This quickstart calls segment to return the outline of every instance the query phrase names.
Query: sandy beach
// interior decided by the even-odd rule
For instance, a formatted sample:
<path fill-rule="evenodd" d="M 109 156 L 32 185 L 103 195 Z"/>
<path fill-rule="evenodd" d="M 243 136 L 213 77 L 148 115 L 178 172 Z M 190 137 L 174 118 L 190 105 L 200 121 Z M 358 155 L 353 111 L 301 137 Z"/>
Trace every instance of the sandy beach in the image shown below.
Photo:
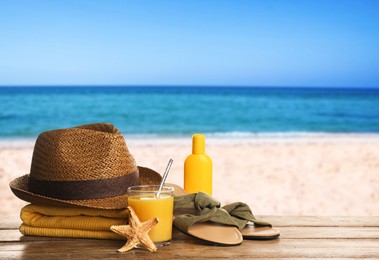
<path fill-rule="evenodd" d="M 379 135 L 322 135 L 319 136 L 239 138 L 207 138 L 207 152 L 213 160 L 213 196 L 224 204 L 236 201 L 242 201 L 248 204 L 256 215 L 295 215 L 366 216 L 379 215 Z M 186 157 L 191 151 L 191 138 L 134 138 L 126 136 L 126 141 L 129 148 L 139 165 L 150 167 L 161 173 L 165 170 L 167 162 L 171 157 L 174 161 L 168 178 L 168 182 L 183 186 L 183 164 Z M 25 140 L 21 141 L 3 140 L 0 144 L 0 212 L 1 216 L 18 215 L 22 206 L 27 204 L 13 195 L 9 188 L 9 182 L 15 178 L 29 172 L 33 148 L 35 140 Z"/>

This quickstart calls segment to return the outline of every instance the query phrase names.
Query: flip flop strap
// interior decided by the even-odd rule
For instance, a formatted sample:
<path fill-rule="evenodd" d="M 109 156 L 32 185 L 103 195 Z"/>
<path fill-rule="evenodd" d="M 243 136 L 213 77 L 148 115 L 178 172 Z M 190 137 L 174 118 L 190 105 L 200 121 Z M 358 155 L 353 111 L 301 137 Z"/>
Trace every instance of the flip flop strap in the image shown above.
<path fill-rule="evenodd" d="M 197 211 L 201 211 L 208 208 L 211 209 L 216 207 L 220 207 L 221 203 L 205 193 L 199 192 L 200 193 L 195 193 L 178 196 L 175 196 L 174 201 L 174 210 L 184 210 L 182 209 L 191 210 L 196 209 Z"/>
<path fill-rule="evenodd" d="M 246 204 L 242 202 L 237 202 L 229 204 L 228 204 L 222 207 L 222 209 L 226 210 L 233 218 L 235 222 L 237 222 L 241 230 L 244 228 L 249 221 L 254 223 L 255 225 L 272 227 L 272 225 L 268 222 L 255 218 L 249 206 Z"/>
<path fill-rule="evenodd" d="M 204 222 L 209 221 L 217 210 L 218 209 L 214 208 L 207 213 L 202 215 L 183 214 L 175 217 L 173 221 L 174 225 L 181 230 L 187 232 L 191 225 L 192 225 L 199 222 Z"/>
<path fill-rule="evenodd" d="M 240 202 L 232 203 L 220 208 L 221 203 L 205 193 L 199 192 L 175 197 L 174 210 L 187 210 L 195 214 L 182 214 L 175 217 L 174 221 L 174 225 L 180 229 L 186 231 L 193 224 L 197 222 L 202 222 L 211 221 L 216 223 L 234 226 L 242 230 L 246 225 L 250 221 L 257 225 L 270 226 L 272 225 L 269 223 L 255 218 L 247 204 Z"/>
<path fill-rule="evenodd" d="M 228 212 L 220 208 L 221 203 L 214 199 L 210 196 L 204 193 L 200 192 L 175 197 L 174 208 L 175 211 L 186 211 L 194 214 L 188 214 L 188 213 L 175 216 L 174 223 L 175 226 L 184 231 L 188 231 L 189 227 L 195 223 L 200 222 L 212 221 L 213 222 L 226 225 L 234 226 L 238 228 L 239 226 L 229 214 Z"/>

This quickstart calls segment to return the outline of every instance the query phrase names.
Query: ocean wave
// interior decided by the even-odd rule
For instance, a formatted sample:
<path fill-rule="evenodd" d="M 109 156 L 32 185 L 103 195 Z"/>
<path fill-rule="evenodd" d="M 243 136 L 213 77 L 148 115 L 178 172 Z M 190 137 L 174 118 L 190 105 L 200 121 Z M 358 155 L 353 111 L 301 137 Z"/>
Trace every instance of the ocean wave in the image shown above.
<path fill-rule="evenodd" d="M 357 133 L 345 133 L 341 132 L 341 133 L 319 132 L 245 132 L 233 131 L 231 132 L 224 132 L 208 133 L 208 136 L 212 137 L 229 138 L 282 138 L 305 137 L 320 137 L 337 136 L 342 135 L 347 136 L 351 135 L 352 136 L 357 135 Z M 366 134 L 369 135 L 376 135 L 374 134 Z"/>
<path fill-rule="evenodd" d="M 301 136 L 322 136 L 336 133 L 351 134 L 379 133 L 379 91 L 335 89 L 259 89 L 240 89 L 232 87 L 218 88 L 171 88 L 167 89 L 137 88 L 88 88 L 28 88 L 0 89 L 0 137 L 36 137 L 40 133 L 47 130 L 71 127 L 84 124 L 99 122 L 108 122 L 113 124 L 123 133 L 145 138 L 166 137 L 187 137 L 199 131 L 216 138 L 258 138 L 263 137 L 274 138 L 278 137 L 283 138 Z"/>
<path fill-rule="evenodd" d="M 230 139 L 228 138 L 237 139 L 279 139 L 302 138 L 327 138 L 334 137 L 332 138 L 345 137 L 355 137 L 359 136 L 364 137 L 378 137 L 379 133 L 349 133 L 339 132 L 335 133 L 325 132 L 252 132 L 233 131 L 229 132 L 202 132 L 205 136 L 209 138 L 222 139 Z M 165 138 L 184 138 L 191 137 L 192 135 L 201 132 L 195 132 L 193 133 L 173 133 L 159 134 L 155 133 L 147 134 L 136 134 L 124 133 L 123 135 L 128 138 L 146 139 Z"/>

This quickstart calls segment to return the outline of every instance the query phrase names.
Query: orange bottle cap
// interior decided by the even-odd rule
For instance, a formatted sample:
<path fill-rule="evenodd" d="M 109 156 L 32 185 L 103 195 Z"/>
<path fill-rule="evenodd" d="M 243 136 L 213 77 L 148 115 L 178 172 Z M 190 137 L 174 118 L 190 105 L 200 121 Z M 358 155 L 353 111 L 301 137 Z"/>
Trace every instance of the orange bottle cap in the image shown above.
<path fill-rule="evenodd" d="M 194 134 L 192 137 L 192 153 L 194 154 L 198 154 L 205 153 L 205 136 L 202 134 Z"/>

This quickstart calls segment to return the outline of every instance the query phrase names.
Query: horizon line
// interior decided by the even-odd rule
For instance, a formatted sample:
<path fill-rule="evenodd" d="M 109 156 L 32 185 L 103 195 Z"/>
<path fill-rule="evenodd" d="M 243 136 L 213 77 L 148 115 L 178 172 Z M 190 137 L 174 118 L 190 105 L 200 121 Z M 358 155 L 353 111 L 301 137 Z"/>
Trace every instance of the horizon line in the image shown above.
<path fill-rule="evenodd" d="M 135 88 L 162 87 L 172 88 L 176 87 L 191 88 L 249 88 L 330 88 L 328 89 L 334 88 L 357 89 L 374 89 L 379 88 L 379 86 L 324 86 L 310 85 L 306 86 L 294 85 L 295 86 L 287 85 L 216 85 L 196 84 L 192 85 L 188 84 L 135 84 L 112 84 L 108 85 L 102 84 L 40 84 L 42 85 L 34 84 L 19 84 L 15 85 L 0 85 L 0 88 L 25 87 L 43 87 L 50 88 L 77 87 L 87 88 L 94 87 L 94 88 L 99 87 L 116 87 Z"/>

